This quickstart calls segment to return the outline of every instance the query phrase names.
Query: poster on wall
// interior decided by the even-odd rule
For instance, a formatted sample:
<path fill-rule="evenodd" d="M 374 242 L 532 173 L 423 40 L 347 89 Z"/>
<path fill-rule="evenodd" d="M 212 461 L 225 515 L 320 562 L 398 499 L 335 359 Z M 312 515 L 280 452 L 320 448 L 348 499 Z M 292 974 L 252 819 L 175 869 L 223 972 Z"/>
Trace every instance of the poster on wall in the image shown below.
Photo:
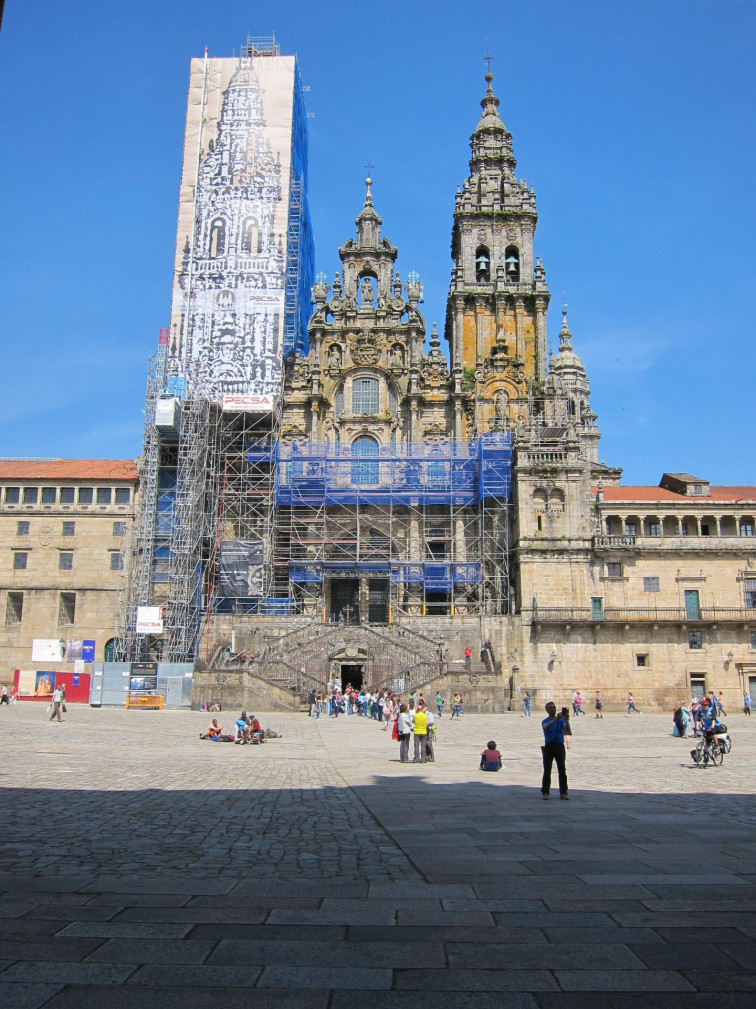
<path fill-rule="evenodd" d="M 32 644 L 32 662 L 60 662 L 63 658 L 65 643 L 63 639 L 55 638 L 57 639 L 33 639 Z"/>
<path fill-rule="evenodd" d="M 141 606 L 137 608 L 137 620 L 136 633 L 146 635 L 161 634 L 163 630 L 163 607 L 143 607 Z"/>
<path fill-rule="evenodd" d="M 82 640 L 77 640 L 67 639 L 65 645 L 65 662 L 75 662 L 82 659 Z"/>
<path fill-rule="evenodd" d="M 84 663 L 93 663 L 95 660 L 95 648 L 96 644 L 95 640 L 82 640 L 82 652 L 81 657 Z"/>
<path fill-rule="evenodd" d="M 56 675 L 54 671 L 40 671 L 35 674 L 34 696 L 45 696 L 52 695 L 55 689 Z"/>
<path fill-rule="evenodd" d="M 294 112 L 295 56 L 266 55 L 192 60 L 185 137 L 172 303 L 170 356 L 175 359 L 174 372 L 188 376 L 189 388 L 200 386 L 204 394 L 221 400 L 223 395 L 274 396 L 281 393 L 290 171 Z"/>
<path fill-rule="evenodd" d="M 235 597 L 239 598 L 260 596 L 263 591 L 263 579 L 264 545 L 262 540 L 225 542 L 220 544 L 219 559 L 218 594 L 223 597 Z"/>

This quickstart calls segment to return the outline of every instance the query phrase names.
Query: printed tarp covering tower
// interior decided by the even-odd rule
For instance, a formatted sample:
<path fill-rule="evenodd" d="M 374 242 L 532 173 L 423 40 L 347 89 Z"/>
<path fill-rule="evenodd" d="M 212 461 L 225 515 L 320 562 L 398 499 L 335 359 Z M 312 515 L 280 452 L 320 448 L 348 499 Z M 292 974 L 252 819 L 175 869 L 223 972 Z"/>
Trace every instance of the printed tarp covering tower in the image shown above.
<path fill-rule="evenodd" d="M 176 391 L 222 401 L 224 395 L 277 398 L 280 394 L 283 355 L 306 348 L 306 322 L 313 269 L 312 243 L 306 197 L 307 169 L 306 117 L 295 56 L 281 56 L 275 44 L 266 48 L 243 47 L 241 57 L 192 59 L 179 207 L 168 372 L 177 379 Z"/>
<path fill-rule="evenodd" d="M 237 57 L 192 59 L 184 147 L 170 329 L 162 332 L 148 381 L 141 495 L 118 634 L 120 656 L 133 659 L 159 654 L 164 659 L 191 660 L 197 653 L 201 623 L 214 588 L 263 598 L 271 594 L 272 570 L 271 544 L 275 522 L 275 445 L 280 435 L 281 386 L 284 358 L 298 350 L 306 352 L 314 251 L 307 201 L 307 121 L 296 56 L 282 56 L 274 39 L 248 39 Z M 161 637 L 136 633 L 136 615 L 140 606 L 162 606 L 165 618 Z M 251 442 L 264 447 L 254 465 L 246 460 Z"/>

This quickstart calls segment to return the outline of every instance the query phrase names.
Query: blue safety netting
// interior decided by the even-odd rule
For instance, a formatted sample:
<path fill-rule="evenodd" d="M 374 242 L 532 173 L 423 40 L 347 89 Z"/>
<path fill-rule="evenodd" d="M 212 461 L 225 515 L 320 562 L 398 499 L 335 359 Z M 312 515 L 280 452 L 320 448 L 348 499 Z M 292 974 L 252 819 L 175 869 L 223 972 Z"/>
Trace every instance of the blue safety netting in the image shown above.
<path fill-rule="evenodd" d="M 511 437 L 505 433 L 489 433 L 471 442 L 453 442 L 400 445 L 379 445 L 377 441 L 363 438 L 348 446 L 335 446 L 321 442 L 295 441 L 277 446 L 276 502 L 281 506 L 374 504 L 379 505 L 473 505 L 488 497 L 509 498 L 511 486 Z"/>

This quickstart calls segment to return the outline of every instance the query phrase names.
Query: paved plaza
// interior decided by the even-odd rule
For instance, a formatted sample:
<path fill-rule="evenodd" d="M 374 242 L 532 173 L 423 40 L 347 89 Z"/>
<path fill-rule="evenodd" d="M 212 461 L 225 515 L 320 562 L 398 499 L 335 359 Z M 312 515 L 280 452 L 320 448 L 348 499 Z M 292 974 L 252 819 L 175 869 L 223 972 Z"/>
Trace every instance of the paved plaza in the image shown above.
<path fill-rule="evenodd" d="M 576 722 L 568 759 L 570 802 L 540 798 L 540 717 L 465 715 L 460 723 L 441 719 L 433 765 L 399 765 L 397 744 L 373 722 L 355 716 L 318 720 L 290 713 L 258 714 L 263 725 L 283 734 L 259 747 L 199 741 L 209 716 L 197 712 L 97 710 L 71 705 L 62 724 L 47 722 L 43 705 L 26 703 L 0 709 L 3 787 L 0 844 L 0 1003 L 19 1009 L 86 1007 L 189 1009 L 201 1005 L 346 1009 L 460 1009 L 688 1006 L 751 1007 L 756 1000 L 756 810 L 753 793 L 756 723 L 730 712 L 733 748 L 723 767 L 698 769 L 689 758 L 693 742 L 672 738 L 669 715 L 583 717 Z M 501 774 L 478 771 L 479 752 L 492 737 L 505 755 Z M 223 712 L 221 722 L 229 728 L 239 712 Z"/>

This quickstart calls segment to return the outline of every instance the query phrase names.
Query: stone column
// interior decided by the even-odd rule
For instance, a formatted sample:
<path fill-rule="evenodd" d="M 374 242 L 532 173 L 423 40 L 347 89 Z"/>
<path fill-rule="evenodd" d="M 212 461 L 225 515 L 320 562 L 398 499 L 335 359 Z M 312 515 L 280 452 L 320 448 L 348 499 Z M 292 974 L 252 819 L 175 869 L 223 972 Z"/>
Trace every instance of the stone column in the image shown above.
<path fill-rule="evenodd" d="M 484 356 L 484 343 L 485 335 L 484 331 L 485 313 L 485 307 L 486 299 L 481 296 L 477 296 L 475 300 L 476 347 L 476 354 L 475 363 L 476 369 L 480 364 Z"/>
<path fill-rule="evenodd" d="M 547 337 L 546 328 L 546 320 L 547 302 L 545 298 L 538 297 L 535 299 L 536 317 L 535 321 L 536 329 L 536 372 L 537 376 L 541 381 L 545 380 L 547 365 L 546 342 Z"/>
<path fill-rule="evenodd" d="M 460 296 L 455 298 L 455 328 L 454 357 L 453 364 L 462 368 L 463 360 L 464 319 L 464 298 Z"/>
<path fill-rule="evenodd" d="M 521 360 L 525 361 L 524 326 L 523 322 L 524 308 L 524 304 L 522 296 L 517 296 L 515 300 L 515 313 L 516 335 L 517 357 Z"/>

